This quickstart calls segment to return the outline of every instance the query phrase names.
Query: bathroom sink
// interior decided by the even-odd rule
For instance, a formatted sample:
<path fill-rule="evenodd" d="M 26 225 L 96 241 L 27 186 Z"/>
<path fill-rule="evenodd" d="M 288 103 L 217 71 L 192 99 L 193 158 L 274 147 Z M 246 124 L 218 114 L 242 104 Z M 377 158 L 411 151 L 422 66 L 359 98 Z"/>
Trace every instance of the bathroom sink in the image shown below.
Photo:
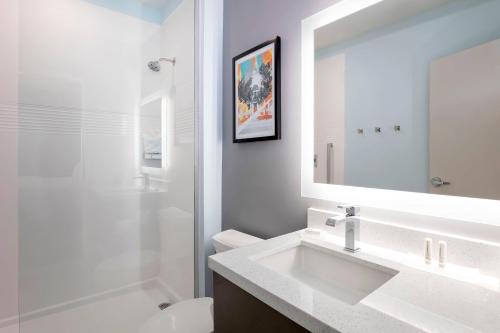
<path fill-rule="evenodd" d="M 356 304 L 400 272 L 393 269 L 359 259 L 353 256 L 303 241 L 298 245 L 254 258 L 256 262 L 276 272 L 299 281 L 313 289 L 351 305 Z"/>

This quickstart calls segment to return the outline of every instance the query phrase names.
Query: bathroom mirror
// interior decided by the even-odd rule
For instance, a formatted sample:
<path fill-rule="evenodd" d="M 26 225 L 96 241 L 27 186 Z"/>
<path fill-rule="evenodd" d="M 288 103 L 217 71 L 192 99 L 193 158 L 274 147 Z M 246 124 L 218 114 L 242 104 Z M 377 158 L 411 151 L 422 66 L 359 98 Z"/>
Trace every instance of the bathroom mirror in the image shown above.
<path fill-rule="evenodd" d="M 149 171 L 153 172 L 159 169 L 165 168 L 166 154 L 166 139 L 164 103 L 162 96 L 154 96 L 147 99 L 142 103 L 140 110 L 140 162 L 143 171 Z"/>
<path fill-rule="evenodd" d="M 302 26 L 302 121 L 302 187 L 304 196 L 326 199 L 341 197 L 381 207 L 392 208 L 397 201 L 387 202 L 388 198 L 419 200 L 416 211 L 429 210 L 440 202 L 444 204 L 472 203 L 463 197 L 500 200 L 500 19 L 500 0 L 374 0 L 354 1 L 344 0 L 304 20 Z M 498 201 L 475 200 L 473 204 L 494 205 L 498 210 Z"/>

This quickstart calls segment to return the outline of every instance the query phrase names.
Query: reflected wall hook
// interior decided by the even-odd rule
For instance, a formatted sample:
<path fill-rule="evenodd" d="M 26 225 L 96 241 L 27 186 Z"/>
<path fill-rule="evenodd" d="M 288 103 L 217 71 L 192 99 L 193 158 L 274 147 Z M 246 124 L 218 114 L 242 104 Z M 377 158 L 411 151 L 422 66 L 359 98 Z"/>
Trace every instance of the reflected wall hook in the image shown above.
<path fill-rule="evenodd" d="M 401 126 L 399 125 L 395 125 L 394 127 L 394 131 L 398 132 L 401 131 Z"/>
<path fill-rule="evenodd" d="M 375 132 L 377 133 L 381 133 L 382 131 L 381 132 L 381 127 L 375 127 Z"/>
<path fill-rule="evenodd" d="M 358 128 L 357 131 L 358 134 L 363 134 L 364 133 L 364 129 L 362 128 Z"/>

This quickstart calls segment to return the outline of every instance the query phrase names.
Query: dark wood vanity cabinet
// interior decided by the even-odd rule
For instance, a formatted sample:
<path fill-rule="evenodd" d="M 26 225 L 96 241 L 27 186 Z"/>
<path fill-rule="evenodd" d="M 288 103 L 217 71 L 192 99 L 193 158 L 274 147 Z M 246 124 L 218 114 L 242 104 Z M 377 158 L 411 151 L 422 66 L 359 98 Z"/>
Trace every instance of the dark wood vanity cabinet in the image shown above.
<path fill-rule="evenodd" d="M 215 333 L 299 333 L 310 332 L 304 328 L 232 283 L 218 274 L 214 273 L 214 321 Z"/>

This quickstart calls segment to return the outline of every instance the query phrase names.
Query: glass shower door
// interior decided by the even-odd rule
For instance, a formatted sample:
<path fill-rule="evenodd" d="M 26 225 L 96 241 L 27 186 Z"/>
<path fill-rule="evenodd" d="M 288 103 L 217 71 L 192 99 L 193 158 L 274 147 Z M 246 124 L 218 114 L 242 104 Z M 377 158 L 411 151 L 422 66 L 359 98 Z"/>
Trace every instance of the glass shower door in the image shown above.
<path fill-rule="evenodd" d="M 144 5 L 141 1 L 81 0 L 19 0 L 19 56 L 17 124 L 17 187 L 18 196 L 19 304 L 22 333 L 93 332 L 143 332 L 149 320 L 161 313 L 159 305 L 193 297 L 194 275 L 194 0 L 158 1 L 153 5 Z"/>
<path fill-rule="evenodd" d="M 17 181 L 17 110 L 18 40 L 18 5 L 17 0 L 5 0 L 0 2 L 0 44 L 2 50 L 0 54 L 0 161 L 0 333 L 17 333 L 19 329 L 18 324 L 18 264 Z"/>

